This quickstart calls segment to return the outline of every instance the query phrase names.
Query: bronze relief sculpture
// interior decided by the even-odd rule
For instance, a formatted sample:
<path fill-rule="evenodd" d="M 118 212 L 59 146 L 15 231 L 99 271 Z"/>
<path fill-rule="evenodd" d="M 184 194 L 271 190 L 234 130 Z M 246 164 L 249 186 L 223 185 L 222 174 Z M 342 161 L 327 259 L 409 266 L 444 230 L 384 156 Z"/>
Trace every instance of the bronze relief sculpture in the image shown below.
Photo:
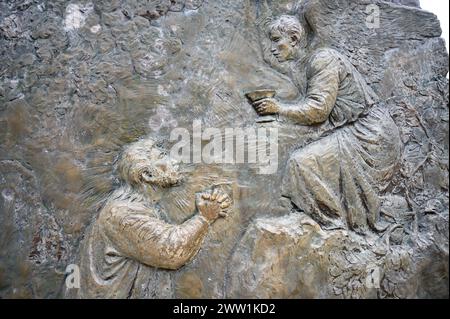
<path fill-rule="evenodd" d="M 419 1 L 401 0 L 220 0 L 147 0 L 45 1 L 0 1 L 0 50 L 4 62 L 0 67 L 0 298 L 425 298 L 448 297 L 448 188 L 448 57 L 439 21 L 433 14 L 420 9 Z"/>

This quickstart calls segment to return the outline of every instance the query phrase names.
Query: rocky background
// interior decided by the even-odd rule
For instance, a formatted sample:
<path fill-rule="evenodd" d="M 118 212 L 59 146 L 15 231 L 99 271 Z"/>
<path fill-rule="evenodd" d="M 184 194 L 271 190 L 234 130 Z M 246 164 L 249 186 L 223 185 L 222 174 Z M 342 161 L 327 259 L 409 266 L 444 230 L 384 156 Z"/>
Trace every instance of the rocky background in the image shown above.
<path fill-rule="evenodd" d="M 295 1 L 245 0 L 96 0 L 88 1 L 2 0 L 0 4 L 0 253 L 0 298 L 60 298 L 67 268 L 76 258 L 79 242 L 102 201 L 115 185 L 113 164 L 122 146 L 146 135 L 155 136 L 168 148 L 171 129 L 178 127 L 191 128 L 193 119 L 201 119 L 204 127 L 254 127 L 257 116 L 244 97 L 246 91 L 267 87 L 276 88 L 280 97 L 291 98 L 299 94 L 282 69 L 272 68 L 261 26 L 265 18 L 282 13 L 292 13 L 297 7 Z M 336 0 L 324 2 L 308 17 L 317 22 L 317 32 L 332 46 L 346 54 L 384 100 L 401 131 L 404 147 L 401 167 L 385 194 L 383 213 L 397 225 L 381 238 L 365 239 L 343 231 L 326 232 L 305 216 L 283 212 L 276 204 L 284 164 L 289 153 L 308 141 L 314 135 L 306 129 L 272 122 L 280 131 L 280 168 L 276 176 L 260 176 L 252 166 L 224 167 L 201 165 L 188 167 L 188 184 L 182 192 L 167 195 L 165 203 L 171 222 L 178 223 L 190 216 L 194 207 L 194 194 L 216 180 L 232 181 L 236 205 L 232 218 L 217 222 L 196 259 L 175 273 L 170 287 L 173 297 L 190 298 L 251 297 L 318 298 L 448 298 L 448 145 L 448 57 L 436 16 L 417 9 L 419 1 Z M 364 29 L 365 7 L 374 2 L 381 8 L 381 29 L 375 30 Z M 366 283 L 373 277 L 382 281 L 373 287 Z"/>

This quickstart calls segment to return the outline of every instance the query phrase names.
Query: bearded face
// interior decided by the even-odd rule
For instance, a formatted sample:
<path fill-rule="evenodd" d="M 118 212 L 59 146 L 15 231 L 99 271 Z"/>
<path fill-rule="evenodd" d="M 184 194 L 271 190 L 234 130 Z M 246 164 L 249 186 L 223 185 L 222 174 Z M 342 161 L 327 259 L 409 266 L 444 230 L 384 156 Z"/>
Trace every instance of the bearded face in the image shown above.
<path fill-rule="evenodd" d="M 155 148 L 153 148 L 148 162 L 147 163 L 140 173 L 140 177 L 142 182 L 147 184 L 154 185 L 166 188 L 178 185 L 182 181 L 182 177 L 179 171 L 179 167 L 178 163 L 162 150 Z"/>
<path fill-rule="evenodd" d="M 163 150 L 155 146 L 153 140 L 141 140 L 131 145 L 125 149 L 120 159 L 118 167 L 119 175 L 124 182 L 133 186 L 142 185 L 148 185 L 166 188 L 178 185 L 182 180 L 182 176 L 179 171 L 178 163 L 174 160 Z"/>

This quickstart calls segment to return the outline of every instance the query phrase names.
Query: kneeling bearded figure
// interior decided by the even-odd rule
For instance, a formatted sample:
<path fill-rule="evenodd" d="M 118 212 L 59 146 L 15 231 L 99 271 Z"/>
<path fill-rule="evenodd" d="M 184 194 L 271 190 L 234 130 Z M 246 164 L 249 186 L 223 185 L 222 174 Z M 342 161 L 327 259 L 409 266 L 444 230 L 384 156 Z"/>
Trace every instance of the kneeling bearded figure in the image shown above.
<path fill-rule="evenodd" d="M 165 189 L 178 185 L 181 181 L 181 175 L 175 162 L 150 139 L 144 139 L 126 147 L 119 160 L 117 169 L 122 185 L 110 195 L 81 245 L 79 262 L 81 273 L 80 288 L 68 290 L 66 296 L 82 298 L 172 298 L 171 270 L 177 270 L 195 257 L 201 247 L 210 225 L 219 218 L 227 216 L 225 211 L 231 204 L 229 197 L 217 189 L 211 192 L 205 192 L 197 195 L 196 201 L 198 213 L 180 225 L 170 224 L 158 201 Z"/>

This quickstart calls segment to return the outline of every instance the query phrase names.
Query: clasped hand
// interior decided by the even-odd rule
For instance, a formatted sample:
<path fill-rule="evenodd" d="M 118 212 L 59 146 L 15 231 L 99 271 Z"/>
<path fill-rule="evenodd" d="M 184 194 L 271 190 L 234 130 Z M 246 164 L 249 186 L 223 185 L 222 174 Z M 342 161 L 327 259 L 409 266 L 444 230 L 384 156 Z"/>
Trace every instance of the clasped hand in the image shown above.
<path fill-rule="evenodd" d="M 202 216 L 211 223 L 221 217 L 227 217 L 226 209 L 231 206 L 231 200 L 229 196 L 218 189 L 213 189 L 215 190 L 205 192 L 198 194 L 196 198 L 196 202 L 197 208 L 201 216 Z"/>

